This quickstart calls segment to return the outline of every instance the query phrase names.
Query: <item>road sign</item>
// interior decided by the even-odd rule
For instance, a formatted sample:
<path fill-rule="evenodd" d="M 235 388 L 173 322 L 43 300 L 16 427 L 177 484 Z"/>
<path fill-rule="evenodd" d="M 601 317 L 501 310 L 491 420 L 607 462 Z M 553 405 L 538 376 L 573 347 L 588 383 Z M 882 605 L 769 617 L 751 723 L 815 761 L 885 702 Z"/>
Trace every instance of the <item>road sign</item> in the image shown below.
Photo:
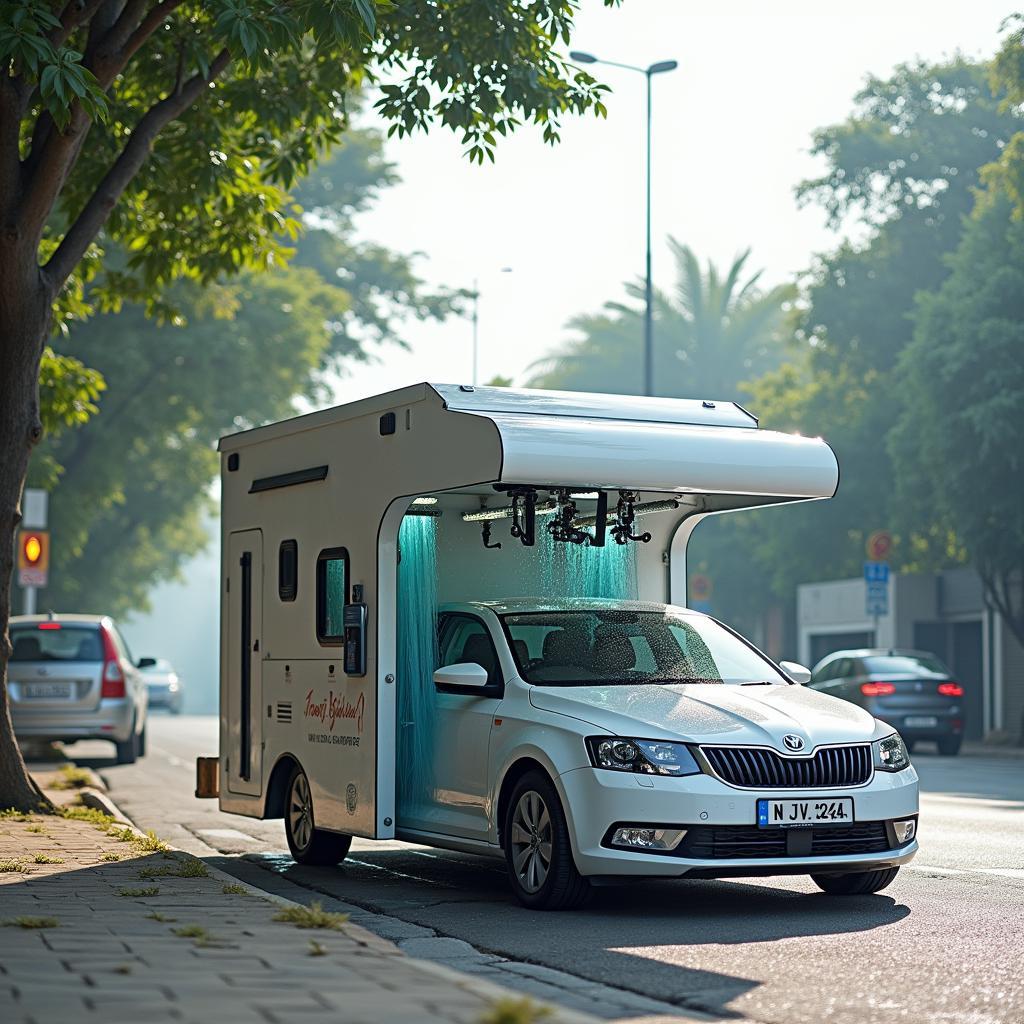
<path fill-rule="evenodd" d="M 43 587 L 47 586 L 50 547 L 48 530 L 22 530 L 19 535 L 18 546 L 18 583 L 23 587 Z"/>
<path fill-rule="evenodd" d="M 864 578 L 867 583 L 888 583 L 889 577 L 889 563 L 882 561 L 871 561 L 864 563 Z"/>
<path fill-rule="evenodd" d="M 888 615 L 889 609 L 889 589 L 888 582 L 872 581 L 866 583 L 866 614 L 870 617 L 875 617 Z"/>
<path fill-rule="evenodd" d="M 22 519 L 21 524 L 23 528 L 45 529 L 48 525 L 47 519 L 48 509 L 48 492 L 38 488 L 25 488 L 22 497 Z"/>
<path fill-rule="evenodd" d="M 696 601 L 705 602 L 709 600 L 713 589 L 713 585 L 711 579 L 707 575 L 698 573 L 691 576 L 690 581 L 690 595 L 692 601 Z"/>
<path fill-rule="evenodd" d="M 867 539 L 866 548 L 867 555 L 870 560 L 877 562 L 885 561 L 893 548 L 893 539 L 891 534 L 884 530 L 879 530 L 872 533 Z"/>

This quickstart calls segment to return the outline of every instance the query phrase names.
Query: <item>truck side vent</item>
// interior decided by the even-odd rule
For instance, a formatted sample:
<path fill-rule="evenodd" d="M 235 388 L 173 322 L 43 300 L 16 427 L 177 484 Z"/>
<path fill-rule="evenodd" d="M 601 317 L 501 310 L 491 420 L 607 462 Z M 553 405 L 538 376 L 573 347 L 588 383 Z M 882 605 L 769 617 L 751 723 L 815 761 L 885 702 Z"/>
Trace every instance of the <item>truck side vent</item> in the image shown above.
<path fill-rule="evenodd" d="M 292 720 L 292 706 L 291 702 L 278 702 L 276 714 L 277 721 L 289 724 Z"/>

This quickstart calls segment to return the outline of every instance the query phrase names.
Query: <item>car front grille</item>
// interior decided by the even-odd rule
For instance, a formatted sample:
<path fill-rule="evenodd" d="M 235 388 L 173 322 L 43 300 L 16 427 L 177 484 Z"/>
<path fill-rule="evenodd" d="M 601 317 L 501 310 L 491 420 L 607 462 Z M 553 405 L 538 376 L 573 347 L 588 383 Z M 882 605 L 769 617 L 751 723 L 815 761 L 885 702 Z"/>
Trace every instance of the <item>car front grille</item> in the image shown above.
<path fill-rule="evenodd" d="M 748 826 L 690 826 L 684 839 L 673 853 L 684 858 L 721 860 L 871 854 L 886 851 L 890 847 L 884 822 L 865 822 L 849 826 L 802 829 L 764 829 Z"/>
<path fill-rule="evenodd" d="M 721 747 L 700 747 L 715 774 L 730 785 L 760 789 L 783 788 L 828 788 L 857 786 L 866 783 L 871 776 L 872 766 L 871 747 L 867 744 L 821 748 L 809 757 L 785 757 L 767 748 Z"/>

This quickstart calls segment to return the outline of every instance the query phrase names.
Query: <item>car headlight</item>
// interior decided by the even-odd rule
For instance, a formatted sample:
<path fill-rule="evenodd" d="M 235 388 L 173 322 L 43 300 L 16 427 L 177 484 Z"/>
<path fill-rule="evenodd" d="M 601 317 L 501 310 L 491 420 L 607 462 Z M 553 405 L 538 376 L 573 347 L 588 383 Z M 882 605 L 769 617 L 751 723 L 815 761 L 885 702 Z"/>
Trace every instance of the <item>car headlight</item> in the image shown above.
<path fill-rule="evenodd" d="M 875 769 L 888 772 L 897 772 L 905 769 L 910 766 L 910 757 L 904 742 L 898 734 L 895 733 L 872 743 L 874 765 Z"/>
<path fill-rule="evenodd" d="M 676 777 L 701 773 L 701 769 L 687 746 L 683 743 L 614 737 L 588 737 L 586 743 L 593 767 L 611 770 Z"/>

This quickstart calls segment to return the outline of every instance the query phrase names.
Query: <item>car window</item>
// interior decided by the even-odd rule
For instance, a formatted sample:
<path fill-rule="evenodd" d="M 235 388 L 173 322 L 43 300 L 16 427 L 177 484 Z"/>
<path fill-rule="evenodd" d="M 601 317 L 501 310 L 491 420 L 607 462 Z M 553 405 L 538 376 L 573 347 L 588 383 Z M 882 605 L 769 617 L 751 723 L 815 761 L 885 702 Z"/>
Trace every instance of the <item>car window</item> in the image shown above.
<path fill-rule="evenodd" d="M 872 674 L 894 674 L 934 676 L 945 676 L 949 674 L 945 665 L 937 658 L 931 655 L 873 655 L 864 659 L 868 671 Z"/>
<path fill-rule="evenodd" d="M 523 680 L 536 685 L 577 685 L 701 683 L 787 682 L 762 655 L 711 618 L 672 611 L 585 610 L 515 613 L 501 617 Z"/>
<path fill-rule="evenodd" d="M 440 641 L 440 658 L 442 666 L 473 663 L 481 665 L 488 673 L 488 684 L 500 682 L 502 677 L 497 652 L 487 628 L 479 619 L 464 615 L 448 615 L 444 621 Z"/>
<path fill-rule="evenodd" d="M 103 661 L 103 649 L 98 629 L 93 626 L 70 627 L 57 623 L 44 623 L 39 626 L 12 627 L 10 633 L 13 651 L 10 661 L 15 662 L 54 661 L 99 662 Z"/>
<path fill-rule="evenodd" d="M 829 680 L 836 678 L 836 671 L 839 660 L 835 659 L 824 665 L 820 666 L 813 672 L 811 682 L 812 684 Z"/>

